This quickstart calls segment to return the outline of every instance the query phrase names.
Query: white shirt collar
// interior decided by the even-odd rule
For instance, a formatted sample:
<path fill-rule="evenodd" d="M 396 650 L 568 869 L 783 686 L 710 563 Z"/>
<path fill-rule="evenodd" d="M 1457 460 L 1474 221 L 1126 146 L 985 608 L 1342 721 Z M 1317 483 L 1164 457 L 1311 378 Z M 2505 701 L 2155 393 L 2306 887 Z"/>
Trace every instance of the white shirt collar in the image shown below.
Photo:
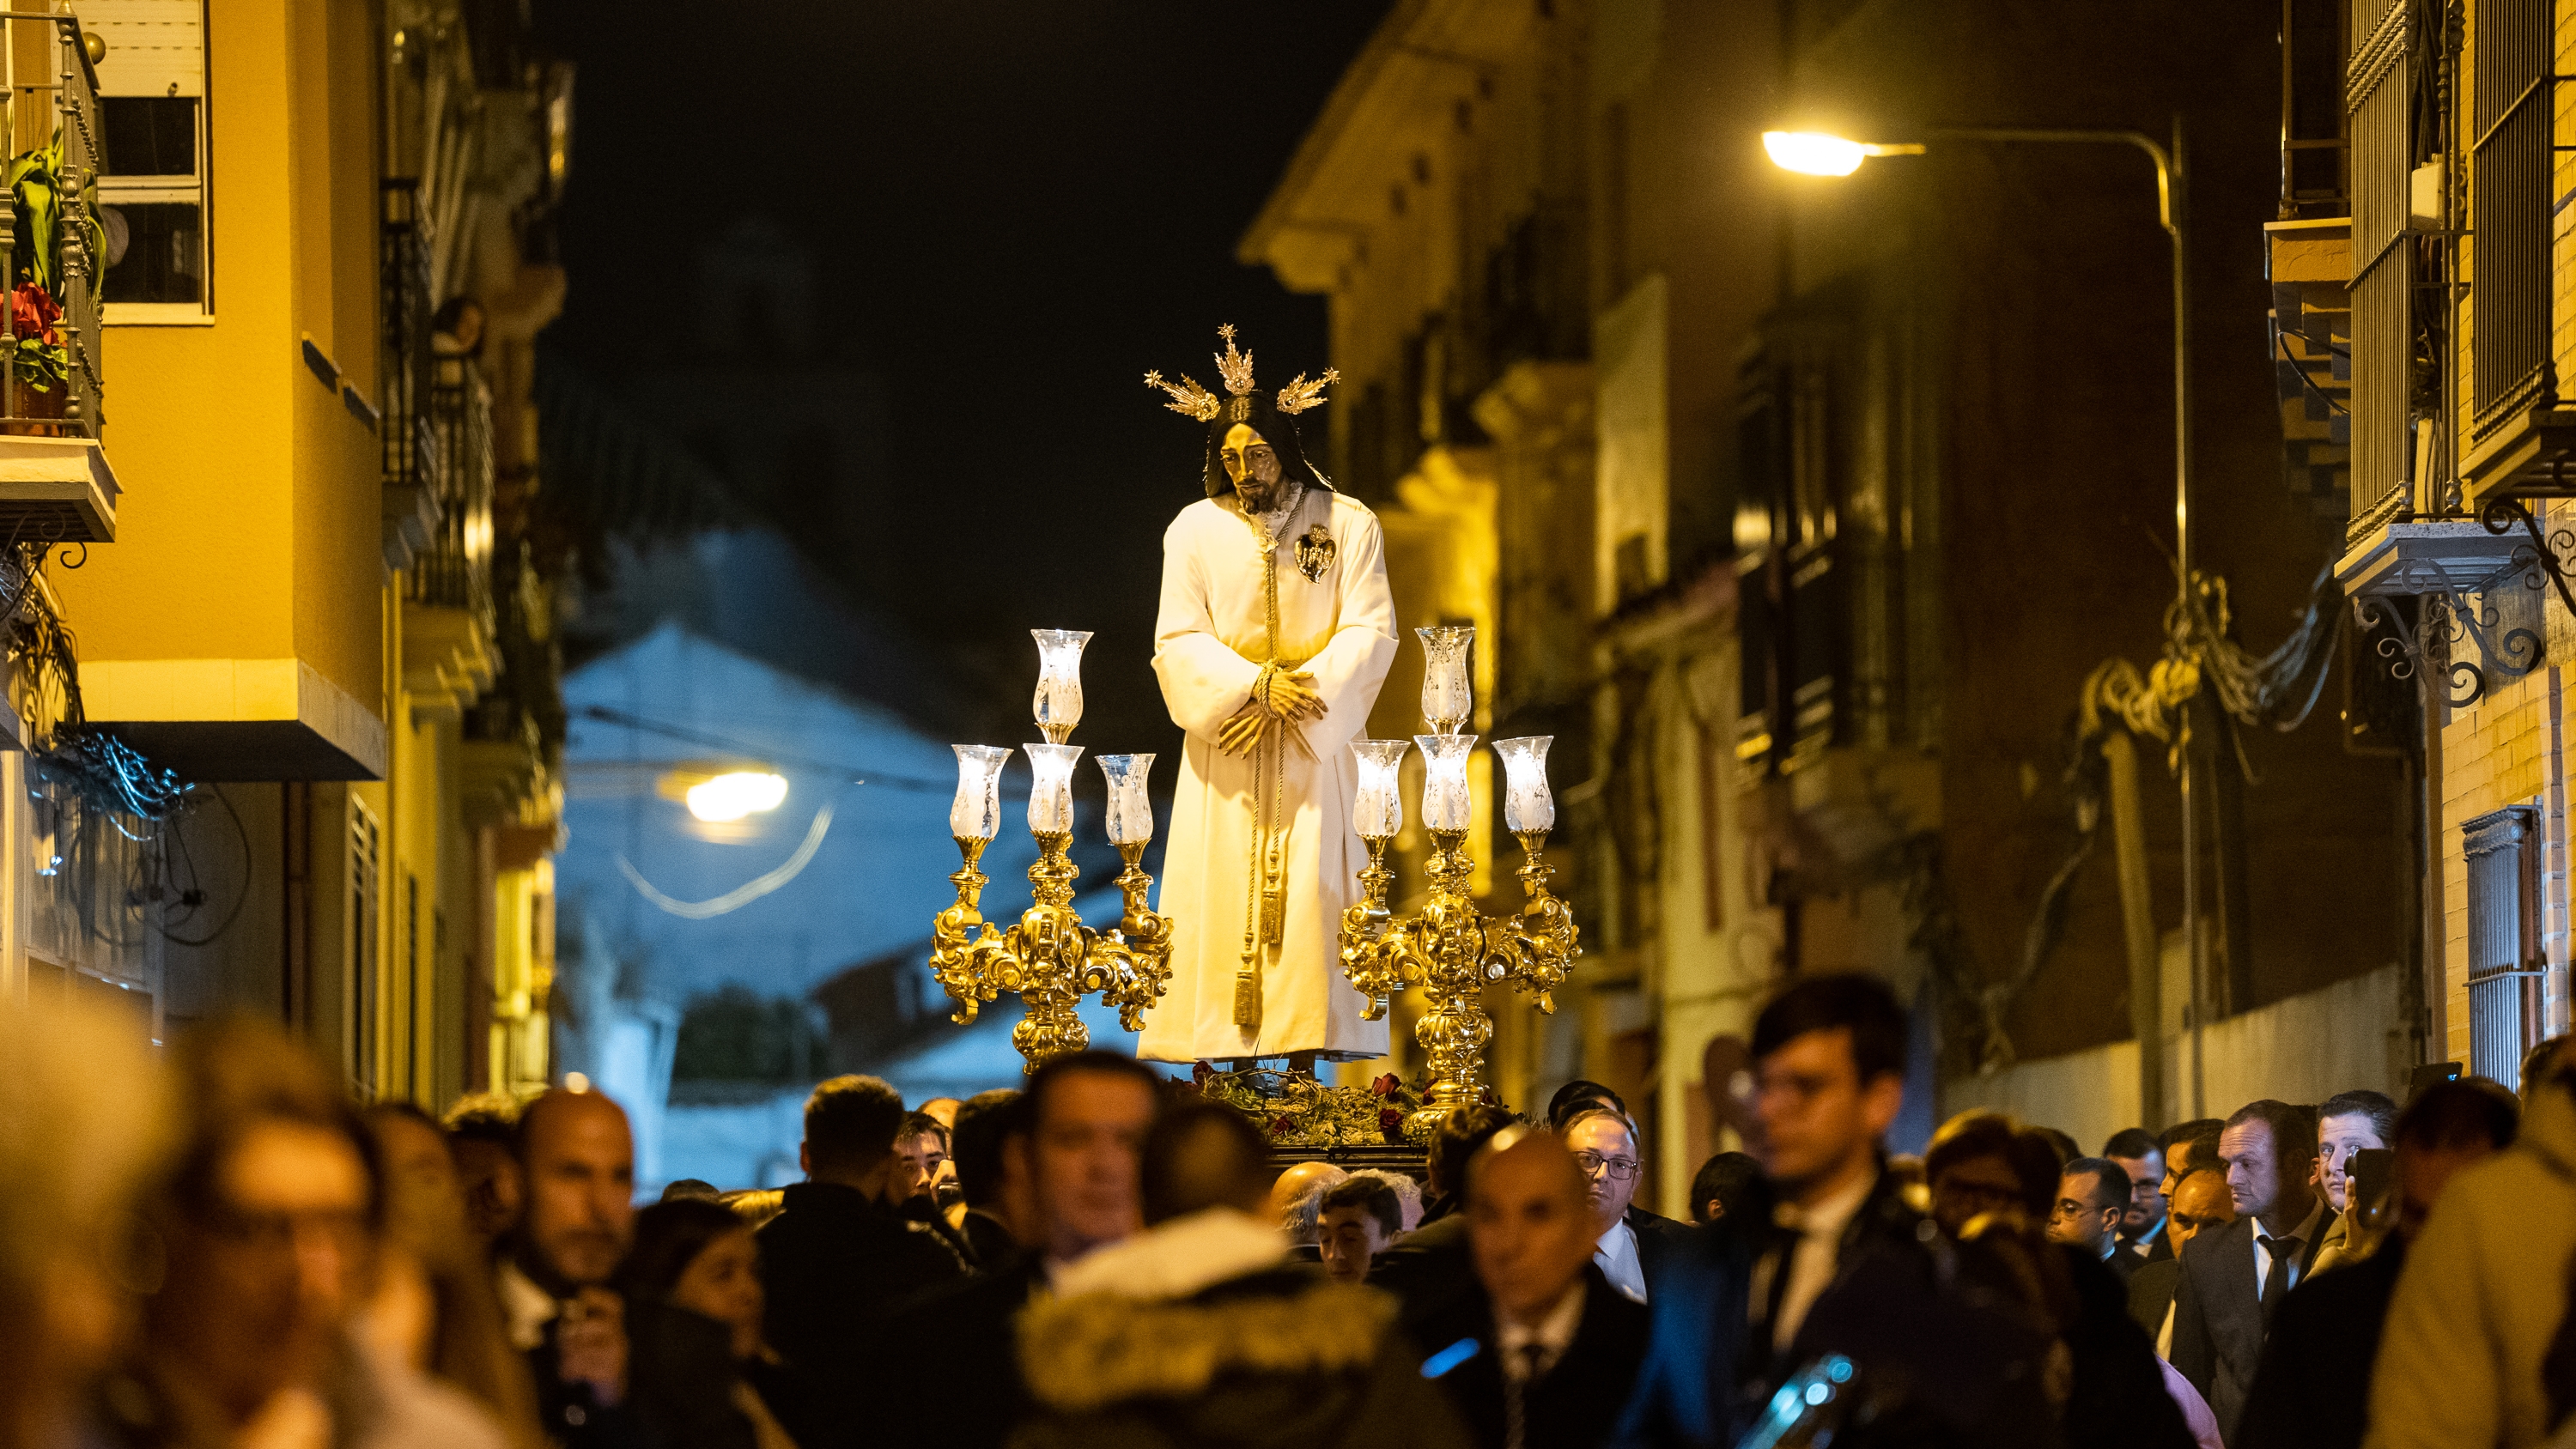
<path fill-rule="evenodd" d="M 1814 1237 L 1836 1238 L 1859 1211 L 1877 1180 L 1876 1174 L 1863 1174 L 1851 1185 L 1810 1207 L 1802 1208 L 1790 1203 L 1782 1203 L 1775 1208 L 1776 1225 Z"/>
<path fill-rule="evenodd" d="M 1567 1350 L 1578 1329 L 1585 1304 L 1586 1283 L 1579 1275 L 1551 1309 L 1534 1325 L 1524 1325 L 1497 1312 L 1497 1349 L 1506 1376 L 1517 1376 L 1524 1364 L 1524 1348 L 1536 1347 L 1540 1363 L 1538 1371 L 1542 1374 Z"/>
<path fill-rule="evenodd" d="M 1632 1301 L 1642 1303 L 1647 1301 L 1647 1292 L 1636 1234 L 1623 1215 L 1597 1241 L 1594 1259 L 1613 1288 Z"/>
<path fill-rule="evenodd" d="M 506 1333 L 513 1346 L 523 1352 L 542 1344 L 545 1326 L 560 1314 L 561 1306 L 557 1300 L 534 1282 L 512 1261 L 504 1256 L 495 1274 L 495 1285 L 504 1316 Z"/>

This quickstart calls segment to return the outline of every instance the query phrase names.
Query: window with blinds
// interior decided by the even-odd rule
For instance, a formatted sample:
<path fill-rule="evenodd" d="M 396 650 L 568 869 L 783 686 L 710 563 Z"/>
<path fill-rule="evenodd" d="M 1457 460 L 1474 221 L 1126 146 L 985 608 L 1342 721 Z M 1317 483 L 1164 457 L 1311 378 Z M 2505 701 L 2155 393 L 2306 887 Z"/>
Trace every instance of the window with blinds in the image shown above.
<path fill-rule="evenodd" d="M 2549 181 L 2552 156 L 2550 78 L 2551 0 L 2475 0 L 2472 27 L 2472 139 L 2469 150 L 2473 407 L 2473 432 L 2481 437 L 2554 391 L 2549 320 Z"/>
<path fill-rule="evenodd" d="M 2534 807 L 2516 806 L 2467 821 L 2462 827 L 2467 880 L 2466 890 L 2471 1072 L 2517 1089 L 2522 1056 L 2540 1039 L 2543 955 L 2540 934 L 2540 856 L 2543 844 Z"/>
<path fill-rule="evenodd" d="M 2352 151 L 2351 191 L 2353 252 L 2350 459 L 2351 518 L 2348 537 L 2356 541 L 2388 521 L 2407 499 L 2412 470 L 2410 458 L 2413 327 L 2413 249 L 2407 245 L 2414 138 L 2412 133 L 2414 64 L 2409 0 L 2353 0 L 2352 31 L 2357 41 L 2345 78 Z"/>

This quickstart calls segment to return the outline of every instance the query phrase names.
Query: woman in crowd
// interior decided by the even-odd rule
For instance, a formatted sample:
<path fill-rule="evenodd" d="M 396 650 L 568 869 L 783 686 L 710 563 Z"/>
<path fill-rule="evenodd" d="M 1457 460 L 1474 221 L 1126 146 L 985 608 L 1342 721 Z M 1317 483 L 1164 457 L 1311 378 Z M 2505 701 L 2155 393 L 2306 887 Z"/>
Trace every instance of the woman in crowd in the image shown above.
<path fill-rule="evenodd" d="M 683 1198 L 656 1203 L 637 1214 L 633 1244 L 619 1278 L 627 1304 L 636 1406 L 658 1442 L 701 1449 L 798 1449 L 787 1425 L 802 1425 L 800 1411 L 782 1368 L 764 1347 L 762 1328 L 765 1306 L 752 1227 L 731 1208 L 714 1201 Z"/>
<path fill-rule="evenodd" d="M 160 1074 L 128 1018 L 0 1006 L 0 1181 L 0 1332 L 0 1449 L 59 1449 L 75 1441 L 82 1404 L 129 1322 L 138 1273 L 131 1209 L 136 1189 L 157 1158 L 167 1130 Z"/>
<path fill-rule="evenodd" d="M 376 1258 L 373 1291 L 359 1321 L 359 1337 L 388 1375 L 430 1374 L 475 1401 L 504 1432 L 513 1449 L 543 1449 L 545 1438 L 537 1423 L 535 1394 L 526 1361 L 511 1347 L 482 1249 L 469 1228 L 465 1193 L 446 1134 L 426 1113 L 407 1103 L 388 1103 L 371 1108 L 365 1116 L 385 1172 L 385 1226 Z"/>

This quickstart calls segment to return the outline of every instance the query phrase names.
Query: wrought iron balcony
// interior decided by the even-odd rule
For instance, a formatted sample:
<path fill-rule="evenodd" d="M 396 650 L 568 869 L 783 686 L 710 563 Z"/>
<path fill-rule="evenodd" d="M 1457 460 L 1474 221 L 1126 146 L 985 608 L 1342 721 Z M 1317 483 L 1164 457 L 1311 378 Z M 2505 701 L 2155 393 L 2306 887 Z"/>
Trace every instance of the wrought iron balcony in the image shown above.
<path fill-rule="evenodd" d="M 417 553 L 408 576 L 409 597 L 415 604 L 467 612 L 489 633 L 492 621 L 491 564 L 493 541 L 494 460 L 489 392 L 470 357 L 438 357 L 428 400 L 430 442 L 440 466 L 428 474 L 439 516 L 427 548 Z"/>
<path fill-rule="evenodd" d="M 6 23 L 44 27 L 49 72 L 7 87 L 4 115 L 10 137 L 49 136 L 50 141 L 9 157 L 17 222 L 0 230 L 0 276 L 9 295 L 0 312 L 0 390 L 0 540 L 23 543 L 86 542 L 112 540 L 118 487 L 98 445 L 103 423 L 99 320 L 105 237 L 93 198 L 96 180 L 104 168 L 97 83 L 75 16 L 0 11 L 0 33 L 21 37 Z"/>
<path fill-rule="evenodd" d="M 438 504 L 441 458 L 431 402 L 435 379 L 429 233 L 414 180 L 399 178 L 384 182 L 385 211 L 381 233 L 383 344 L 380 436 L 383 454 L 383 546 L 387 568 L 407 571 L 428 547 L 442 520 Z"/>

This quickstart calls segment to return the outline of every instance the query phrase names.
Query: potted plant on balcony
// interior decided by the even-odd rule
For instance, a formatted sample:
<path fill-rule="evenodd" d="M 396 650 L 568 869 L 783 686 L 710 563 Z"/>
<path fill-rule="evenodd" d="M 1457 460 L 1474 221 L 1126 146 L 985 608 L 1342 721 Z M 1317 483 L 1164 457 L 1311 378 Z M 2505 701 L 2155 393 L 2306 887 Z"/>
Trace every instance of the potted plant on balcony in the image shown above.
<path fill-rule="evenodd" d="M 11 193 L 24 242 L 12 239 L 8 373 L 17 386 L 0 422 L 0 432 L 49 436 L 63 435 L 74 360 L 60 333 L 64 230 L 72 222 L 62 202 L 62 147 L 59 131 L 51 144 L 12 157 L 0 179 Z M 79 214 L 93 234 L 86 238 L 92 255 L 98 255 L 97 225 L 85 207 Z"/>

